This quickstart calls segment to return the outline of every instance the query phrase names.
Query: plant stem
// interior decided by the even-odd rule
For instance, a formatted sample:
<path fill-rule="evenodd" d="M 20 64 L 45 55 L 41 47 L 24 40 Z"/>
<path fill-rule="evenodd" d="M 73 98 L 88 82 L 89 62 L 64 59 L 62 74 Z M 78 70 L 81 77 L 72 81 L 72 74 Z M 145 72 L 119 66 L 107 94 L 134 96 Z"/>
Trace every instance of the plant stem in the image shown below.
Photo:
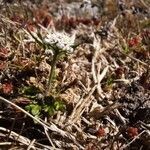
<path fill-rule="evenodd" d="M 49 74 L 48 84 L 48 88 L 46 93 L 48 93 L 45 95 L 48 95 L 51 89 L 51 85 L 53 78 L 55 70 L 57 58 L 58 54 L 56 53 L 55 53 L 52 61 L 50 75 Z"/>

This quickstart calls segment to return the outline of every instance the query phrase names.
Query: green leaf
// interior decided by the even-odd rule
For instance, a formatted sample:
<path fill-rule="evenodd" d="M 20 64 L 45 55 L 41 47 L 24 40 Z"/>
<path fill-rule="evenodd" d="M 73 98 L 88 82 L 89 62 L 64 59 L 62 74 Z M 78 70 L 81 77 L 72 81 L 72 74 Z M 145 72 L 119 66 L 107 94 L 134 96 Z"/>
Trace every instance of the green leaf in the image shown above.
<path fill-rule="evenodd" d="M 25 105 L 25 110 L 29 112 L 31 111 L 31 107 L 32 106 L 28 105 L 26 107 Z"/>
<path fill-rule="evenodd" d="M 38 119 L 38 118 L 41 116 L 38 115 L 34 116 L 34 117 Z M 39 123 L 34 119 L 33 120 L 35 124 L 37 124 Z"/>
<path fill-rule="evenodd" d="M 56 111 L 63 110 L 65 109 L 65 106 L 63 102 L 61 101 L 55 101 L 54 103 L 54 107 Z"/>
<path fill-rule="evenodd" d="M 44 105 L 44 109 L 43 107 L 44 112 L 48 113 L 48 115 L 53 116 L 55 112 L 54 106 L 50 105 Z"/>
<path fill-rule="evenodd" d="M 27 106 L 28 109 L 30 107 L 31 114 L 35 116 L 38 116 L 41 112 L 41 106 L 40 106 L 36 104 L 30 104 L 28 108 Z"/>
<path fill-rule="evenodd" d="M 22 93 L 28 96 L 34 96 L 40 92 L 40 91 L 37 87 L 33 86 L 27 86 L 29 87 L 24 87 L 22 91 Z"/>
<path fill-rule="evenodd" d="M 114 82 L 112 77 L 110 77 L 112 76 L 108 77 L 107 82 L 106 81 L 107 85 L 109 85 L 113 84 L 113 82 Z"/>
<path fill-rule="evenodd" d="M 125 53 L 129 53 L 129 51 L 130 51 L 128 46 L 124 46 L 123 49 L 123 50 Z"/>
<path fill-rule="evenodd" d="M 44 105 L 43 110 L 45 111 L 43 112 L 48 112 L 49 106 L 48 105 Z"/>
<path fill-rule="evenodd" d="M 50 108 L 49 106 L 48 113 L 50 116 L 54 115 L 55 111 L 53 106 L 51 106 Z"/>

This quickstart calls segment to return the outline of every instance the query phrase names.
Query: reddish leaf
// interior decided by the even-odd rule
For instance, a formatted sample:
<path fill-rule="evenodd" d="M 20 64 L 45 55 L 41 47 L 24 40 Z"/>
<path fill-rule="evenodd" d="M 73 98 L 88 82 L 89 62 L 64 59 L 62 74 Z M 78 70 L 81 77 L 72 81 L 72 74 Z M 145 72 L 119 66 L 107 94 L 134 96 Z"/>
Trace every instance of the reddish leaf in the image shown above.
<path fill-rule="evenodd" d="M 128 41 L 128 43 L 129 47 L 133 47 L 138 45 L 140 43 L 140 39 L 138 37 L 134 37 L 132 38 Z"/>
<path fill-rule="evenodd" d="M 118 67 L 115 71 L 116 77 L 118 78 L 122 78 L 123 73 L 124 75 L 125 68 L 121 67 Z"/>
<path fill-rule="evenodd" d="M 47 17 L 46 15 L 43 21 L 42 20 L 42 24 L 44 27 L 48 27 L 48 25 L 50 25 L 52 21 L 52 18 L 51 17 L 47 15 Z"/>
<path fill-rule="evenodd" d="M 102 127 L 100 127 L 97 132 L 97 136 L 101 137 L 106 135 L 105 129 Z"/>
<path fill-rule="evenodd" d="M 127 129 L 127 135 L 128 133 L 129 137 L 133 138 L 138 135 L 138 128 L 130 127 Z"/>
<path fill-rule="evenodd" d="M 35 23 L 39 23 L 45 27 L 46 27 L 53 24 L 53 21 L 48 9 L 46 6 L 44 6 L 39 9 L 34 10 L 33 12 L 35 19 Z"/>
<path fill-rule="evenodd" d="M 100 20 L 99 19 L 93 18 L 92 21 L 93 19 L 93 24 L 97 26 L 98 24 L 99 26 Z"/>
<path fill-rule="evenodd" d="M 8 55 L 9 52 L 7 48 L 0 48 L 0 58 L 5 59 L 9 56 Z"/>
<path fill-rule="evenodd" d="M 28 19 L 26 26 L 26 28 L 30 31 L 35 31 L 35 26 L 33 22 L 29 20 Z"/>
<path fill-rule="evenodd" d="M 75 18 L 73 17 L 72 16 L 69 20 L 69 26 L 75 28 L 77 24 L 77 22 Z"/>
<path fill-rule="evenodd" d="M 83 25 L 88 25 L 92 23 L 92 20 L 91 19 L 83 18 L 79 18 L 78 21 L 80 23 L 85 24 Z"/>
<path fill-rule="evenodd" d="M 6 62 L 4 62 L 0 61 L 0 70 L 4 70 L 6 67 Z"/>
<path fill-rule="evenodd" d="M 14 14 L 10 19 L 15 22 L 22 23 L 23 22 L 23 18 L 19 15 L 18 14 Z"/>
<path fill-rule="evenodd" d="M 9 94 L 13 93 L 13 87 L 12 83 L 6 83 L 2 84 L 2 89 L 4 94 Z"/>

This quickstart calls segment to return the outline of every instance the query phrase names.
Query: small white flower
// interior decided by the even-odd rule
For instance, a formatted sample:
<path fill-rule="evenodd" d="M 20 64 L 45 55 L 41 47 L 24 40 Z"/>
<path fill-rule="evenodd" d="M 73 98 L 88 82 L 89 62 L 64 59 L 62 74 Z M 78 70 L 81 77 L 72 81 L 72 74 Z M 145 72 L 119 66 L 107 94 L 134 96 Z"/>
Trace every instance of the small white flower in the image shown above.
<path fill-rule="evenodd" d="M 44 39 L 44 42 L 48 44 L 53 45 L 62 50 L 64 50 L 68 52 L 73 52 L 73 50 L 72 46 L 74 45 L 75 39 L 76 34 L 74 33 L 72 36 L 64 32 L 60 32 L 54 31 L 55 32 L 49 31 L 47 35 Z"/>
<path fill-rule="evenodd" d="M 45 39 L 44 37 L 42 41 L 40 38 L 39 38 L 37 33 L 35 32 L 33 32 L 29 33 L 29 32 L 25 30 L 25 31 L 27 35 L 27 39 L 23 40 L 26 42 L 35 42 L 35 38 L 40 42 L 44 44 L 43 41 L 47 44 L 49 44 L 55 47 L 56 47 L 61 50 L 66 51 L 69 53 L 73 52 L 73 50 L 72 46 L 74 46 L 76 34 L 76 32 L 75 32 L 71 35 L 68 34 L 64 32 L 61 32 L 44 29 L 46 28 L 43 29 L 46 30 L 47 36 L 46 34 Z M 34 39 L 33 37 L 34 35 Z"/>

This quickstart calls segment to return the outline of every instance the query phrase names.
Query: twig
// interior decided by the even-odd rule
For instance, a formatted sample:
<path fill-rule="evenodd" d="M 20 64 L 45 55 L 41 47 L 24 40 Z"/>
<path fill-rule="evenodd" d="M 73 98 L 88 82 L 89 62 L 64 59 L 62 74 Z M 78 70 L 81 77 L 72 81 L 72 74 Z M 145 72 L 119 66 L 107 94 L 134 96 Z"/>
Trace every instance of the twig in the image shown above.
<path fill-rule="evenodd" d="M 72 124 L 78 121 L 79 118 L 82 114 L 85 107 L 87 107 L 88 102 L 89 104 L 89 99 L 91 102 L 90 98 L 93 93 L 97 87 L 97 85 L 95 85 L 89 92 L 89 93 L 85 95 L 82 99 L 81 98 L 79 102 L 80 104 L 80 105 L 77 103 L 71 115 L 68 120 L 68 122 Z"/>
<path fill-rule="evenodd" d="M 34 142 L 35 144 L 35 139 L 33 139 L 30 143 L 27 149 L 28 150 L 30 150 L 33 146 Z"/>
<path fill-rule="evenodd" d="M 124 117 L 123 117 L 119 111 L 117 110 L 119 109 L 115 109 L 114 111 L 119 118 L 121 122 L 122 122 L 125 126 L 128 120 Z"/>
<path fill-rule="evenodd" d="M 17 141 L 18 141 L 23 144 L 27 146 L 31 145 L 30 146 L 30 148 L 35 149 L 36 147 L 36 150 L 41 150 L 45 149 L 48 150 L 52 150 L 53 147 L 41 144 L 42 143 L 38 143 L 33 140 L 34 141 L 31 141 L 27 138 L 17 134 L 18 133 L 16 133 L 12 131 L 10 137 L 9 138 L 14 140 L 14 137 L 17 137 Z M 5 128 L 1 127 L 0 126 L 0 131 L 5 132 L 9 132 L 9 130 Z M 4 142 L 0 143 L 0 145 L 10 145 L 13 143 L 11 142 Z M 4 137 L 7 135 L 0 133 L 0 137 Z M 56 148 L 54 149 L 56 150 L 60 150 L 62 149 Z M 37 148 L 40 147 L 42 148 Z"/>
<path fill-rule="evenodd" d="M 145 9 L 149 9 L 149 5 L 147 4 L 142 0 L 139 1 L 143 4 L 143 6 L 147 8 Z"/>
<path fill-rule="evenodd" d="M 139 134 L 132 140 L 127 144 L 121 148 L 121 150 L 125 149 L 130 145 L 138 138 L 144 133 L 148 131 L 145 130 L 143 131 Z"/>
<path fill-rule="evenodd" d="M 34 120 L 38 123 L 47 128 L 51 130 L 52 129 L 37 118 L 33 116 L 29 113 L 20 107 L 8 100 L 0 96 L 0 100 L 4 101 L 6 103 L 11 105 L 15 107 L 19 110 L 21 111 Z M 55 130 L 54 129 L 54 131 L 55 131 Z"/>
<path fill-rule="evenodd" d="M 91 69 L 93 78 L 95 85 L 97 82 L 96 74 L 95 63 L 95 55 L 92 60 L 92 65 Z"/>
<path fill-rule="evenodd" d="M 134 57 L 127 54 L 126 54 L 120 50 L 119 51 L 119 52 L 127 57 L 128 57 L 133 60 L 138 62 L 147 67 L 149 67 L 149 65 L 142 61 Z"/>
<path fill-rule="evenodd" d="M 46 128 L 44 126 L 44 130 L 47 137 L 54 150 L 56 149 L 56 148 L 51 139 Z M 47 122 L 47 118 L 45 118 L 46 123 Z"/>
<path fill-rule="evenodd" d="M 98 109 L 100 108 L 96 109 L 96 107 L 92 112 L 91 111 L 89 115 L 94 118 L 97 119 L 99 119 L 103 116 L 109 113 L 115 109 L 121 106 L 120 105 L 118 102 L 115 102 L 111 104 L 104 108 L 104 110 Z"/>
<path fill-rule="evenodd" d="M 57 127 L 55 124 L 51 123 L 52 124 L 48 126 L 48 125 L 44 123 L 40 120 L 37 118 L 33 116 L 29 113 L 20 107 L 8 100 L 0 96 L 0 100 L 2 100 L 2 101 L 15 107 L 21 111 L 34 120 L 41 125 L 47 129 L 52 130 L 50 131 L 54 131 L 62 135 L 63 136 L 67 137 L 72 140 L 79 146 L 81 144 L 77 144 L 79 143 L 75 141 L 75 137 L 65 131 L 62 130 L 58 128 Z"/>
<path fill-rule="evenodd" d="M 10 132 L 10 136 L 8 137 L 14 140 L 16 140 L 16 139 L 13 138 L 17 137 L 17 140 L 18 141 L 21 143 L 23 143 L 23 144 L 28 146 L 30 142 L 31 141 L 27 138 L 17 134 L 18 133 L 13 132 L 12 130 L 11 133 L 10 130 L 2 127 L 0 127 L 0 130 L 5 132 L 9 133 Z M 31 145 L 32 149 L 36 150 L 35 149 L 35 146 L 32 145 L 32 147 Z M 18 139 L 18 137 L 19 137 L 19 138 Z"/>
<path fill-rule="evenodd" d="M 109 68 L 109 66 L 108 66 L 106 67 L 105 67 L 101 74 L 97 73 L 97 79 L 98 83 L 97 88 L 98 93 L 103 99 L 104 95 L 103 97 L 102 92 L 101 84 L 100 83 L 105 76 Z"/>
<path fill-rule="evenodd" d="M 12 142 L 2 142 L 1 141 L 0 146 L 8 145 L 12 145 Z"/>

